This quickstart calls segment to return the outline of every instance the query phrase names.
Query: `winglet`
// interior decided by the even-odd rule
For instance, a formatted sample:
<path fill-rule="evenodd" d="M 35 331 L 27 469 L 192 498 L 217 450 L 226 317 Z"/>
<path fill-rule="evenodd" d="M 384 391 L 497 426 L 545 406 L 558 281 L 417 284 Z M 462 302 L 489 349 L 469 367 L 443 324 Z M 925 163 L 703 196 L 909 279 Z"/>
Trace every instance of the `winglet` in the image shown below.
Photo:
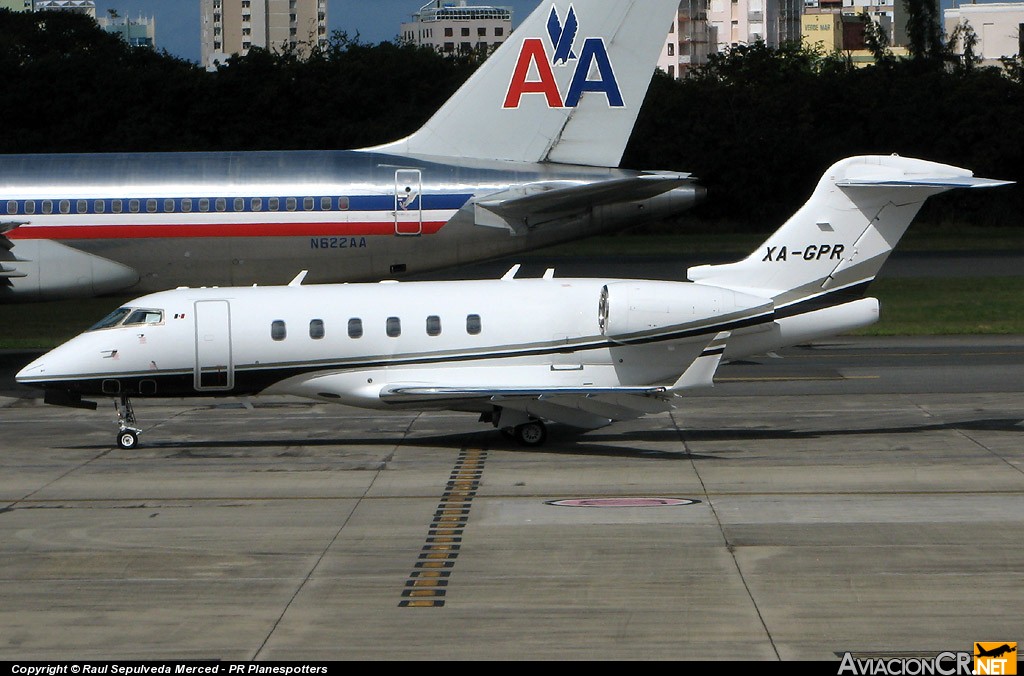
<path fill-rule="evenodd" d="M 715 336 L 670 389 L 669 391 L 676 393 L 684 390 L 713 387 L 713 378 L 724 354 L 726 343 L 731 335 L 730 330 L 719 333 Z"/>

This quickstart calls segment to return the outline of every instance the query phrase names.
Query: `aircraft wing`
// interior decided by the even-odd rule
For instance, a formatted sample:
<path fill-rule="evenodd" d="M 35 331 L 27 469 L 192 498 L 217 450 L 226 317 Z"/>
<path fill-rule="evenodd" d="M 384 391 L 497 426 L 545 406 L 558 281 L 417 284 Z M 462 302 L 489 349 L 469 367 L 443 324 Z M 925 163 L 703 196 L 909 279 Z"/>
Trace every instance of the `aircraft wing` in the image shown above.
<path fill-rule="evenodd" d="M 596 429 L 617 421 L 635 419 L 647 414 L 665 412 L 674 408 L 672 401 L 675 395 L 666 387 L 458 387 L 410 385 L 391 385 L 380 391 L 381 400 L 399 403 L 422 403 L 451 405 L 473 401 L 489 403 L 497 407 L 520 411 L 531 416 L 584 429 Z"/>
<path fill-rule="evenodd" d="M 0 285 L 11 285 L 10 279 L 26 277 L 27 274 L 5 264 L 7 261 L 16 260 L 11 252 L 14 246 L 13 242 L 5 234 L 25 223 L 12 221 L 10 222 L 0 222 Z"/>
<path fill-rule="evenodd" d="M 691 174 L 667 172 L 650 172 L 633 176 L 583 184 L 561 182 L 539 183 L 506 192 L 488 196 L 474 204 L 476 224 L 493 227 L 507 227 L 518 233 L 554 217 L 584 211 L 595 206 L 646 200 L 682 186 L 693 184 Z"/>
<path fill-rule="evenodd" d="M 620 386 L 616 387 L 530 386 L 497 387 L 489 386 L 449 386 L 416 384 L 392 384 L 383 388 L 379 396 L 383 401 L 451 406 L 471 402 L 485 402 L 497 407 L 521 411 L 527 415 L 584 429 L 596 429 L 617 421 L 636 419 L 646 414 L 666 412 L 675 408 L 675 401 L 683 391 L 713 386 L 713 377 L 721 361 L 730 332 L 721 332 L 714 337 L 672 386 Z"/>
<path fill-rule="evenodd" d="M 0 247 L 9 250 L 13 248 L 13 242 L 5 235 L 9 232 L 22 225 L 27 224 L 24 222 L 8 221 L 6 222 L 0 222 Z"/>

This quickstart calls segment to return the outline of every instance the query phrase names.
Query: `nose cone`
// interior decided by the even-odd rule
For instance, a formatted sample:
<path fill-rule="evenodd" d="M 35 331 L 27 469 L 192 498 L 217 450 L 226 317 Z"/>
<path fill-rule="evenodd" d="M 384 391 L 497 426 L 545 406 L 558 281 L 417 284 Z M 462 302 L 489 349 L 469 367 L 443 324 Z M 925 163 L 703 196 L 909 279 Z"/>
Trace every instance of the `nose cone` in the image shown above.
<path fill-rule="evenodd" d="M 15 379 L 17 383 L 26 385 L 42 387 L 50 378 L 47 374 L 47 369 L 46 364 L 53 351 L 51 351 L 38 358 L 27 365 L 16 374 Z"/>

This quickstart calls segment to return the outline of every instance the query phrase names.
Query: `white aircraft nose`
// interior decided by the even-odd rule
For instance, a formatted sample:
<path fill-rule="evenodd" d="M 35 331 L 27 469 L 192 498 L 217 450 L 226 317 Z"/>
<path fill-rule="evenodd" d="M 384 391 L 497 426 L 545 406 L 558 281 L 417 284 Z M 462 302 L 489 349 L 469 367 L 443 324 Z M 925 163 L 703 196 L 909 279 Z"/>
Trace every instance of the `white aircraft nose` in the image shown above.
<path fill-rule="evenodd" d="M 30 384 L 37 381 L 46 374 L 45 358 L 50 354 L 48 353 L 33 361 L 24 367 L 16 374 L 15 378 L 16 382 L 24 384 Z"/>

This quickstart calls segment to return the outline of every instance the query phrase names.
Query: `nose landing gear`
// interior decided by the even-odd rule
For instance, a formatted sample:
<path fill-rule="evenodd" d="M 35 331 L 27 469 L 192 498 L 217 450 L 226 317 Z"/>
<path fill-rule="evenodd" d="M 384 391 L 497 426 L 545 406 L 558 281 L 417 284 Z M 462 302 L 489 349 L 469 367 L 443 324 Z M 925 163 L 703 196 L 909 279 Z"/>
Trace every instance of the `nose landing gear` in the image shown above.
<path fill-rule="evenodd" d="M 131 449 L 137 446 L 138 442 L 138 436 L 142 430 L 136 426 L 136 419 L 132 405 L 128 396 L 122 395 L 119 401 L 115 400 L 114 405 L 117 412 L 118 418 L 119 431 L 117 435 L 117 444 L 120 449 Z"/>

